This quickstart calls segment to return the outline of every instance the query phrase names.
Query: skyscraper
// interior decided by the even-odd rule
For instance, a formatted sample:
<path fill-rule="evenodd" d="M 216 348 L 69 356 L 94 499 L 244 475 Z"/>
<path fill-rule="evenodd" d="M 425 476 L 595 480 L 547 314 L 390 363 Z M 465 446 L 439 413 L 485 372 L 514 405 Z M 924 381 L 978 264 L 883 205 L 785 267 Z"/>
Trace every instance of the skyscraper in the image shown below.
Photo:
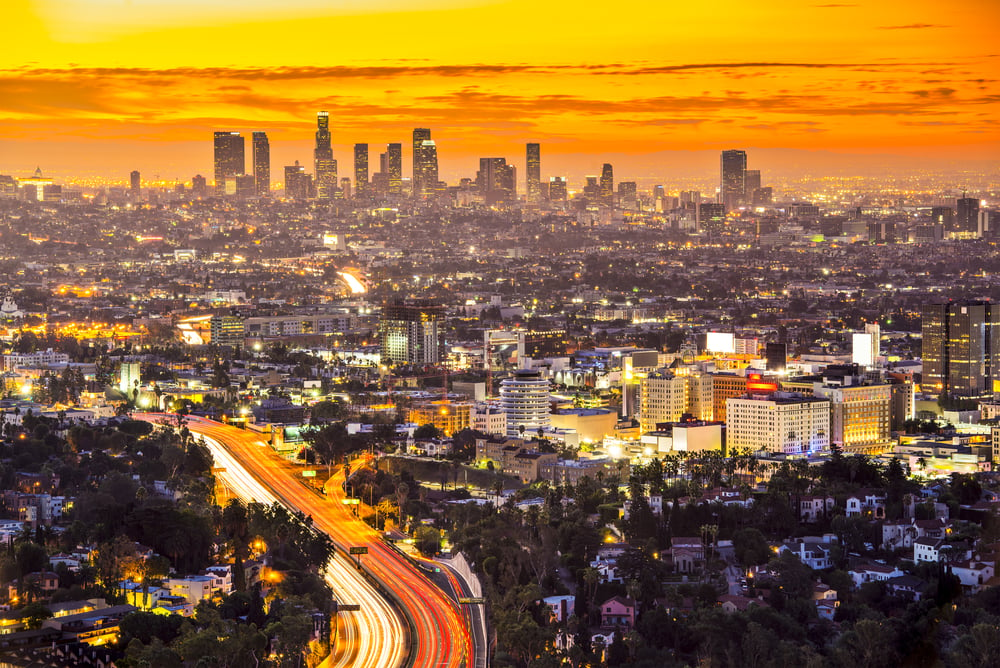
<path fill-rule="evenodd" d="M 922 389 L 926 392 L 966 398 L 992 397 L 995 383 L 1000 382 L 1000 306 L 987 302 L 965 301 L 926 305 L 921 312 L 923 377 Z"/>
<path fill-rule="evenodd" d="M 261 131 L 254 131 L 252 137 L 255 194 L 260 197 L 268 197 L 270 194 L 270 164 L 269 141 L 265 132 Z"/>
<path fill-rule="evenodd" d="M 426 196 L 436 190 L 439 179 L 438 162 L 436 146 L 434 140 L 424 140 L 421 146 L 421 159 L 422 163 L 420 189 L 414 188 L 414 193 L 420 196 Z"/>
<path fill-rule="evenodd" d="M 614 202 L 614 190 L 613 167 L 609 162 L 602 165 L 602 171 L 600 179 L 600 196 L 601 202 L 609 206 L 613 206 Z"/>
<path fill-rule="evenodd" d="M 368 143 L 359 143 L 354 145 L 354 159 L 355 191 L 356 195 L 360 197 L 368 195 L 369 189 Z"/>
<path fill-rule="evenodd" d="M 305 168 L 296 161 L 294 165 L 284 167 L 284 177 L 285 197 L 302 200 L 309 198 L 312 185 L 310 175 L 305 172 Z"/>
<path fill-rule="evenodd" d="M 207 182 L 206 178 L 201 175 L 195 175 L 192 179 L 192 191 L 195 197 L 206 197 L 208 194 Z"/>
<path fill-rule="evenodd" d="M 979 199 L 967 197 L 957 198 L 956 204 L 955 225 L 955 231 L 959 233 L 976 233 L 978 228 Z"/>
<path fill-rule="evenodd" d="M 526 199 L 529 204 L 533 204 L 538 203 L 541 199 L 540 151 L 540 143 L 528 143 L 526 146 Z"/>
<path fill-rule="evenodd" d="M 492 204 L 516 199 L 516 175 L 515 168 L 511 165 L 507 165 L 505 158 L 480 158 L 480 167 L 476 177 L 476 186 L 487 204 Z"/>
<path fill-rule="evenodd" d="M 133 170 L 130 174 L 130 196 L 134 199 L 139 199 L 141 192 L 141 178 L 139 170 Z"/>
<path fill-rule="evenodd" d="M 239 132 L 217 131 L 214 134 L 214 186 L 217 194 L 224 194 L 225 190 L 226 179 L 245 173 L 245 140 Z"/>
<path fill-rule="evenodd" d="M 390 364 L 436 364 L 441 361 L 444 307 L 429 301 L 398 301 L 384 305 L 378 328 L 382 362 Z"/>
<path fill-rule="evenodd" d="M 388 191 L 390 195 L 397 195 L 402 193 L 402 154 L 401 143 L 389 143 L 387 146 L 385 169 L 382 171 L 387 175 L 388 183 Z"/>
<path fill-rule="evenodd" d="M 556 176 L 550 177 L 549 186 L 549 199 L 554 202 L 557 201 L 565 201 L 567 198 L 567 185 L 565 177 Z"/>
<path fill-rule="evenodd" d="M 431 131 L 427 128 L 415 128 L 412 134 L 412 174 L 411 178 L 412 194 L 417 197 L 424 196 L 427 178 L 425 173 L 427 160 L 424 155 L 424 148 L 423 143 L 431 139 Z"/>
<path fill-rule="evenodd" d="M 329 113 L 321 110 L 317 115 L 317 130 L 315 134 L 314 164 L 315 180 L 318 199 L 325 200 L 332 199 L 337 187 L 337 164 L 333 157 L 331 145 L 331 136 L 329 128 Z"/>
<path fill-rule="evenodd" d="M 507 436 L 518 437 L 525 433 L 530 439 L 540 429 L 549 429 L 551 411 L 549 402 L 550 384 L 537 370 L 521 369 L 515 372 L 514 377 L 501 381 L 500 398 L 502 410 L 507 415 Z"/>
<path fill-rule="evenodd" d="M 746 176 L 747 156 L 745 151 L 739 150 L 726 150 L 721 153 L 721 171 L 719 201 L 729 210 L 737 208 L 745 203 L 746 191 Z"/>

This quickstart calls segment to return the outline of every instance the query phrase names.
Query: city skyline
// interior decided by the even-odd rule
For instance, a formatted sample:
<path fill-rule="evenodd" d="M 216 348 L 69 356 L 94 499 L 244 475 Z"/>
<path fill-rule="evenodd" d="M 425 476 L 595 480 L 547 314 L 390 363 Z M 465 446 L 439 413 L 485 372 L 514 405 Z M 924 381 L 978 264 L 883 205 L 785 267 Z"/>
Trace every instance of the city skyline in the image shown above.
<path fill-rule="evenodd" d="M 407 12 L 390 2 L 351 12 L 303 0 L 277 10 L 247 2 L 238 22 L 222 11 L 233 3 L 210 1 L 167 19 L 151 2 L 135 2 L 106 17 L 101 6 L 83 17 L 82 1 L 13 2 L 0 80 L 0 170 L 21 173 L 41 164 L 48 171 L 108 176 L 134 169 L 168 178 L 202 172 L 207 161 L 201 138 L 217 128 L 267 131 L 276 164 L 309 163 L 311 118 L 319 108 L 330 110 L 334 157 L 342 161 L 358 141 L 376 145 L 406 141 L 414 127 L 432 127 L 446 181 L 483 155 L 521 156 L 524 142 L 545 143 L 547 160 L 561 174 L 583 154 L 632 174 L 660 164 L 668 170 L 732 146 L 760 152 L 768 170 L 766 151 L 793 151 L 804 169 L 831 157 L 861 155 L 866 163 L 887 167 L 911 166 L 914 157 L 935 163 L 980 162 L 1000 154 L 996 118 L 998 58 L 987 48 L 1000 20 L 995 3 L 967 0 L 951 5 L 945 21 L 931 3 L 821 4 L 770 3 L 765 10 L 721 2 L 705 8 L 671 7 L 670 22 L 634 20 L 658 7 L 636 2 L 600 19 L 583 7 L 569 16 L 555 8 L 532 9 L 538 24 L 559 26 L 541 36 L 516 28 L 526 6 L 519 2 L 443 2 Z M 341 56 L 318 64 L 299 46 L 333 30 Z M 411 31 L 417 23 L 450 38 L 429 41 Z M 189 53 L 175 47 L 190 40 L 200 48 Z M 268 44 L 262 51 L 240 48 L 249 43 Z M 490 24 L 488 36 L 467 28 Z"/>

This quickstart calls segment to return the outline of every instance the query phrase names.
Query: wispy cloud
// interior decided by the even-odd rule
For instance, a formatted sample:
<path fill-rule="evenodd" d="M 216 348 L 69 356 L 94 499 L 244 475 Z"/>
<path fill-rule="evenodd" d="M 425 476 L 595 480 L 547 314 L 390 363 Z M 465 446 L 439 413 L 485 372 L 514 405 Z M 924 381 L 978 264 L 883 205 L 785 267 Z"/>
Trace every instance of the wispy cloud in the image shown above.
<path fill-rule="evenodd" d="M 885 30 L 903 30 L 920 29 L 943 28 L 948 28 L 952 26 L 941 24 L 915 23 L 913 24 L 883 26 L 879 26 L 878 29 Z"/>

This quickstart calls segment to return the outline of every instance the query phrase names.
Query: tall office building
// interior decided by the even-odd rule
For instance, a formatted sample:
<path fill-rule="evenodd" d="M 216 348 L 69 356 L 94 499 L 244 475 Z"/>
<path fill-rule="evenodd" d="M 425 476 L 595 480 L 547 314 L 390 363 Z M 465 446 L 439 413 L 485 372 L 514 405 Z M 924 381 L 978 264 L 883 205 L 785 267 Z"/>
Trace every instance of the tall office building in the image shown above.
<path fill-rule="evenodd" d="M 270 160 L 269 141 L 265 132 L 261 131 L 254 131 L 252 137 L 255 194 L 260 197 L 268 197 L 270 194 Z"/>
<path fill-rule="evenodd" d="M 355 186 L 355 194 L 359 197 L 366 196 L 369 192 L 368 143 L 359 143 L 354 145 L 354 164 Z"/>
<path fill-rule="evenodd" d="M 444 350 L 442 338 L 445 307 L 428 301 L 397 301 L 384 306 L 379 322 L 378 329 L 382 362 L 388 364 L 437 364 L 442 360 Z"/>
<path fill-rule="evenodd" d="M 786 370 L 787 360 L 787 344 L 780 342 L 768 342 L 765 347 L 766 370 L 770 372 L 782 373 Z"/>
<path fill-rule="evenodd" d="M 426 196 L 436 191 L 439 182 L 438 159 L 435 141 L 428 139 L 423 141 L 421 145 L 420 159 L 422 163 L 420 183 L 413 186 L 413 191 L 416 196 Z"/>
<path fill-rule="evenodd" d="M 425 173 L 426 165 L 427 160 L 424 155 L 424 142 L 431 140 L 431 130 L 427 128 L 415 128 L 412 134 L 412 171 L 411 182 L 413 195 L 419 197 L 424 195 L 428 178 Z"/>
<path fill-rule="evenodd" d="M 130 196 L 135 200 L 139 199 L 141 192 L 141 178 L 139 170 L 133 170 L 130 174 Z"/>
<path fill-rule="evenodd" d="M 225 194 L 226 178 L 234 179 L 235 176 L 245 173 L 245 141 L 240 132 L 215 131 L 214 136 L 214 186 L 217 194 Z"/>
<path fill-rule="evenodd" d="M 966 301 L 925 305 L 921 312 L 923 377 L 922 390 L 929 393 L 965 398 L 991 397 L 996 383 L 1000 388 L 1000 306 L 987 302 Z"/>
<path fill-rule="evenodd" d="M 317 115 L 317 130 L 315 134 L 314 164 L 315 184 L 318 199 L 325 200 L 333 199 L 337 186 L 337 164 L 333 157 L 331 145 L 331 134 L 329 128 L 329 113 L 321 110 Z"/>
<path fill-rule="evenodd" d="M 739 150 L 726 150 L 721 153 L 721 171 L 719 202 L 725 206 L 727 211 L 737 208 L 746 202 L 746 176 L 747 156 L 745 151 Z"/>
<path fill-rule="evenodd" d="M 200 174 L 194 176 L 192 179 L 192 191 L 195 197 L 206 197 L 208 193 L 207 179 Z"/>
<path fill-rule="evenodd" d="M 535 204 L 541 201 L 540 147 L 540 143 L 527 143 L 526 148 L 526 201 L 530 204 Z"/>
<path fill-rule="evenodd" d="M 955 224 L 955 231 L 959 233 L 973 234 L 977 232 L 978 228 L 979 200 L 975 198 L 963 197 L 957 199 L 956 205 Z"/>
<path fill-rule="evenodd" d="M 611 164 L 605 163 L 602 167 L 602 171 L 600 179 L 600 190 L 599 194 L 601 202 L 611 207 L 614 202 L 614 187 L 613 168 Z"/>
<path fill-rule="evenodd" d="M 549 201 L 566 201 L 568 196 L 566 177 L 554 176 L 549 179 Z"/>
<path fill-rule="evenodd" d="M 507 436 L 518 437 L 523 434 L 528 439 L 536 436 L 539 429 L 548 429 L 551 423 L 551 412 L 549 400 L 550 386 L 548 379 L 542 378 L 539 371 L 523 369 L 515 372 L 514 377 L 502 380 L 500 390 L 500 403 L 507 420 Z"/>
<path fill-rule="evenodd" d="M 943 206 L 945 207 L 933 207 L 931 211 L 931 218 L 933 223 L 943 225 L 943 230 L 948 232 L 953 231 L 955 220 L 955 210 L 951 207 Z"/>
<path fill-rule="evenodd" d="M 388 193 L 391 195 L 397 195 L 402 193 L 402 154 L 401 143 L 391 143 L 387 145 L 387 150 L 385 156 L 385 164 L 382 171 L 387 176 L 388 182 Z"/>
<path fill-rule="evenodd" d="M 513 201 L 516 197 L 516 173 L 513 165 L 507 165 L 505 158 L 480 158 L 480 167 L 476 177 L 476 184 L 479 191 L 483 196 L 487 204 L 494 204 L 500 202 Z"/>
<path fill-rule="evenodd" d="M 305 168 L 296 160 L 294 166 L 284 166 L 284 180 L 285 196 L 288 198 L 303 200 L 309 198 L 312 185 L 310 175 L 305 172 Z"/>

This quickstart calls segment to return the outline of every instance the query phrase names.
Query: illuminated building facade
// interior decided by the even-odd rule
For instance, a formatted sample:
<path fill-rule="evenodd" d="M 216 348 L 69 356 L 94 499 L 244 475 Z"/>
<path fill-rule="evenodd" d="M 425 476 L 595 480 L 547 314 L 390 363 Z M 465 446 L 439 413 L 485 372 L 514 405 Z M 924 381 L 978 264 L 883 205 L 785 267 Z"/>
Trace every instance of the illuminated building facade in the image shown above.
<path fill-rule="evenodd" d="M 528 204 L 534 204 L 541 201 L 540 145 L 539 143 L 528 143 L 526 146 L 526 196 Z"/>
<path fill-rule="evenodd" d="M 599 195 L 601 202 L 609 206 L 614 205 L 614 185 L 613 168 L 611 164 L 605 163 L 602 167 L 602 171 L 599 184 Z"/>
<path fill-rule="evenodd" d="M 444 307 L 427 301 L 418 301 L 406 302 L 398 301 L 384 306 L 378 328 L 382 362 L 389 365 L 398 364 L 438 364 L 441 360 Z"/>
<path fill-rule="evenodd" d="M 956 204 L 955 217 L 955 231 L 959 234 L 965 236 L 975 235 L 978 230 L 978 218 L 980 203 L 978 199 L 967 197 L 957 198 Z"/>
<path fill-rule="evenodd" d="M 746 181 L 747 155 L 745 151 L 739 150 L 727 150 L 722 152 L 720 168 L 721 175 L 720 184 L 719 202 L 728 210 L 737 208 L 746 202 Z"/>
<path fill-rule="evenodd" d="M 921 310 L 923 378 L 922 390 L 929 393 L 964 398 L 992 397 L 995 383 L 1000 380 L 1000 307 L 989 302 L 966 301 L 927 305 Z"/>
<path fill-rule="evenodd" d="M 686 411 L 688 402 L 688 383 L 686 378 L 667 372 L 656 372 L 640 379 L 639 398 L 639 416 L 640 428 L 643 433 L 656 430 L 656 423 L 677 422 Z"/>
<path fill-rule="evenodd" d="M 238 175 L 245 173 L 245 142 L 243 137 L 239 132 L 218 131 L 214 132 L 214 184 L 217 194 L 224 194 L 225 192 L 227 178 L 234 179 Z"/>
<path fill-rule="evenodd" d="M 440 430 L 448 438 L 457 432 L 471 427 L 471 418 L 472 404 L 467 402 L 435 401 L 413 407 L 409 413 L 409 422 L 420 425 L 432 424 Z"/>
<path fill-rule="evenodd" d="M 385 165 L 383 171 L 387 178 L 387 187 L 389 195 L 398 195 L 402 193 L 402 152 L 401 143 L 389 143 L 385 155 Z"/>
<path fill-rule="evenodd" d="M 508 202 L 516 199 L 516 172 L 513 165 L 507 165 L 505 158 L 497 157 L 493 158 L 480 158 L 480 167 L 476 177 L 476 186 L 487 204 L 495 204 L 501 202 Z"/>
<path fill-rule="evenodd" d="M 321 110 L 317 115 L 317 130 L 315 134 L 314 162 L 315 184 L 318 199 L 325 200 L 333 199 L 337 188 L 337 164 L 333 157 L 331 145 L 331 135 L 329 127 L 329 113 Z"/>
<path fill-rule="evenodd" d="M 285 195 L 287 198 L 303 200 L 309 198 L 312 185 L 310 175 L 306 173 L 304 168 L 297 160 L 293 166 L 285 166 L 284 171 L 284 183 Z"/>
<path fill-rule="evenodd" d="M 565 177 L 556 176 L 550 177 L 549 184 L 549 201 L 566 201 L 568 197 L 567 183 Z"/>
<path fill-rule="evenodd" d="M 731 398 L 726 401 L 727 450 L 731 452 L 743 449 L 791 455 L 805 455 L 828 449 L 830 444 L 830 402 L 824 399 L 788 393 L 750 393 L 742 397 Z"/>
<path fill-rule="evenodd" d="M 210 340 L 211 344 L 220 347 L 224 346 L 234 348 L 242 346 L 244 342 L 245 332 L 245 321 L 243 317 L 228 315 L 215 315 L 210 320 Z"/>
<path fill-rule="evenodd" d="M 367 143 L 359 143 L 354 145 L 354 162 L 355 192 L 358 197 L 369 195 L 369 174 L 368 155 L 369 151 Z"/>
<path fill-rule="evenodd" d="M 415 128 L 412 135 L 412 175 L 411 180 L 413 195 L 419 197 L 426 196 L 428 188 L 437 183 L 437 170 L 436 147 L 431 143 L 427 148 L 423 143 L 431 140 L 431 130 L 427 128 Z M 431 161 L 425 150 L 434 147 L 433 154 L 433 179 L 429 173 Z"/>
<path fill-rule="evenodd" d="M 500 400 L 501 406 L 507 417 L 507 436 L 517 437 L 523 434 L 527 439 L 536 436 L 539 429 L 545 430 L 550 427 L 550 405 L 549 401 L 550 385 L 548 380 L 543 378 L 538 370 L 517 370 L 513 377 L 501 381 Z"/>
<path fill-rule="evenodd" d="M 266 133 L 261 131 L 254 131 L 252 137 L 253 164 L 254 170 L 254 186 L 255 194 L 260 197 L 268 197 L 270 194 L 270 156 L 269 141 Z"/>

